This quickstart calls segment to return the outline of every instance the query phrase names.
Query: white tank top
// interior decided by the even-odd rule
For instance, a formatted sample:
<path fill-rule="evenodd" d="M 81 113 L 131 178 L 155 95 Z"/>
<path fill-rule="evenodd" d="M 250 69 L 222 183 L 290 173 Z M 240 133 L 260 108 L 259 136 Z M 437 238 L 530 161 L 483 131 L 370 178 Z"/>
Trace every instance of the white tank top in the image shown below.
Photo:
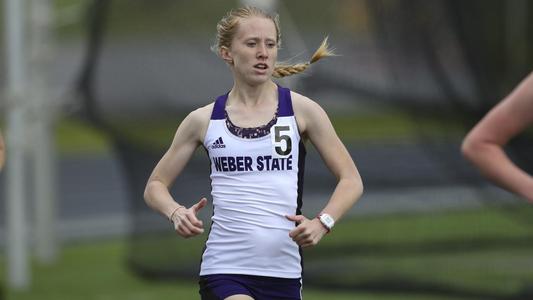
<path fill-rule="evenodd" d="M 228 94 L 218 97 L 215 103 L 204 142 L 211 162 L 211 172 L 213 208 L 212 224 L 202 259 L 200 275 L 219 274 L 239 274 L 289 278 L 300 278 L 302 272 L 300 247 L 289 237 L 289 232 L 296 227 L 295 223 L 286 219 L 286 215 L 301 214 L 301 199 L 303 183 L 303 168 L 305 149 L 301 142 L 293 109 L 289 89 L 278 87 L 278 114 L 277 119 L 270 129 L 270 134 L 254 138 L 246 138 L 240 137 L 231 132 L 226 124 L 225 106 Z"/>

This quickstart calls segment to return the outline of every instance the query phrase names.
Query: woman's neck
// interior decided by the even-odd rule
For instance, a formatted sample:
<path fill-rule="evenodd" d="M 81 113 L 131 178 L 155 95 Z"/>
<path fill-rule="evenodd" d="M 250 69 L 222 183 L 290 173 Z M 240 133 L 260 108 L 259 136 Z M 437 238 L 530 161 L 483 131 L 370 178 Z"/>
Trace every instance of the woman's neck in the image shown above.
<path fill-rule="evenodd" d="M 277 99 L 276 95 L 277 93 L 277 87 L 275 83 L 270 80 L 258 86 L 251 86 L 246 84 L 242 84 L 235 82 L 233 87 L 229 94 L 228 101 L 230 103 L 238 104 L 242 104 L 246 106 L 255 106 L 262 103 L 266 101 L 270 101 L 273 99 Z"/>

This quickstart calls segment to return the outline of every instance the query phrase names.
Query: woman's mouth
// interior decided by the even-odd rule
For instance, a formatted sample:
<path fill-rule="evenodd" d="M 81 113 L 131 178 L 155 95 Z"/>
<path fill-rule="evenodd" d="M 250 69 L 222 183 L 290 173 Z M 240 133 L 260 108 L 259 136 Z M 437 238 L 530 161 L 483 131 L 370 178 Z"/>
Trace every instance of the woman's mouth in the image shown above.
<path fill-rule="evenodd" d="M 268 69 L 268 68 L 267 64 L 263 63 L 257 63 L 259 64 L 255 64 L 254 67 L 254 68 L 262 70 L 264 70 Z"/>

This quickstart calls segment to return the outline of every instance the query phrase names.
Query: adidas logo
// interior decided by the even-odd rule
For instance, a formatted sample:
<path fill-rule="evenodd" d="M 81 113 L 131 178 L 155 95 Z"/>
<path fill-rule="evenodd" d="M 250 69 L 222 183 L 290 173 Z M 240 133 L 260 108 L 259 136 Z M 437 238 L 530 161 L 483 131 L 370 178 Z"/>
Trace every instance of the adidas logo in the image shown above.
<path fill-rule="evenodd" d="M 225 148 L 226 146 L 223 141 L 222 138 L 223 137 L 219 137 L 211 146 L 212 149 L 221 148 Z"/>

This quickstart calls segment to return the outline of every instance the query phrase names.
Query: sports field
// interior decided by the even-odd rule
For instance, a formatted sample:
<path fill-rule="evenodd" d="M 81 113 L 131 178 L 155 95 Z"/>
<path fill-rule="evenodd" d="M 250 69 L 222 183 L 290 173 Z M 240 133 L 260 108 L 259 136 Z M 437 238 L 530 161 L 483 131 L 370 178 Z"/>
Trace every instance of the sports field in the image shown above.
<path fill-rule="evenodd" d="M 524 295 L 533 283 L 533 228 L 531 224 L 533 209 L 526 206 L 508 208 L 497 207 L 467 211 L 450 211 L 429 215 L 379 216 L 345 220 L 338 225 L 334 234 L 328 236 L 317 248 L 304 252 L 306 273 L 304 284 L 304 299 L 457 299 L 531 299 Z M 155 280 L 143 279 L 128 268 L 127 259 L 136 258 L 129 241 L 120 239 L 66 245 L 59 261 L 52 266 L 33 265 L 33 287 L 27 292 L 6 291 L 6 299 L 178 299 L 198 299 L 196 279 L 195 275 L 165 280 Z M 175 268 L 185 270 L 196 267 L 203 242 L 202 238 L 184 240 L 170 236 L 145 238 L 146 245 L 134 247 L 147 256 L 136 260 L 155 266 L 168 260 L 168 255 L 175 256 Z M 0 278 L 5 284 L 5 273 Z M 6 264 L 2 261 L 3 270 Z"/>
<path fill-rule="evenodd" d="M 533 207 L 513 204 L 508 206 L 485 205 L 480 208 L 424 213 L 358 216 L 343 220 L 336 226 L 334 234 L 328 235 L 317 248 L 304 252 L 305 264 L 304 299 L 449 299 L 529 299 L 521 296 L 533 283 Z M 62 256 L 56 264 L 50 266 L 32 265 L 33 281 L 31 290 L 27 292 L 4 291 L 7 299 L 190 299 L 198 299 L 196 273 L 204 239 L 200 237 L 187 240 L 177 238 L 169 230 L 168 234 L 141 237 L 135 236 L 133 240 L 125 239 L 88 241 L 64 245 Z M 108 151 L 109 147 L 105 137 L 74 121 L 67 121 L 60 124 L 58 131 L 58 145 L 62 153 L 96 153 Z M 388 118 L 389 122 L 377 122 L 384 128 L 373 126 L 354 126 L 339 116 L 333 120 L 344 139 L 360 141 L 365 132 L 354 132 L 354 128 L 371 128 L 402 139 L 409 139 L 412 125 L 401 115 L 396 118 Z M 161 281 L 142 278 L 132 271 L 128 263 L 133 260 L 147 268 L 181 270 L 186 276 Z M 161 126 L 157 128 L 167 128 L 145 136 L 158 137 L 155 141 L 147 139 L 146 144 L 161 145 L 168 140 L 173 126 Z M 5 272 L 1 272 L 0 281 L 5 288 Z M 127 125 L 125 132 L 138 132 Z M 1 267 L 5 271 L 5 261 L 0 261 Z"/>
<path fill-rule="evenodd" d="M 479 9 L 479 20 L 465 13 L 464 30 L 450 31 L 463 13 L 447 21 L 438 5 L 414 5 L 397 1 L 331 1 L 326 5 L 321 1 L 283 1 L 282 25 L 287 27 L 287 41 L 301 39 L 306 47 L 298 46 L 294 54 L 284 50 L 283 54 L 302 61 L 307 56 L 303 48 L 311 47 L 327 33 L 341 56 L 333 59 L 315 74 L 335 75 L 331 82 L 354 84 L 349 87 L 322 82 L 316 99 L 328 112 L 339 135 L 346 144 L 368 145 L 383 142 L 383 149 L 398 143 L 426 144 L 428 156 L 461 184 L 472 184 L 463 180 L 455 157 L 459 157 L 460 141 L 482 110 L 467 116 L 478 97 L 474 91 L 480 90 L 495 101 L 530 61 L 523 35 L 506 33 L 527 31 L 527 13 L 513 2 L 453 3 L 458 12 L 463 8 Z M 407 213 L 402 211 L 353 216 L 342 220 L 316 248 L 305 251 L 304 299 L 367 299 L 518 300 L 533 299 L 533 206 L 492 196 L 483 198 L 481 191 L 475 207 L 465 206 Z M 192 91 L 204 91 L 206 83 L 215 68 L 201 69 L 204 63 L 215 56 L 207 51 L 214 34 L 214 25 L 233 2 L 211 1 L 207 10 L 205 1 L 128 1 L 99 1 L 109 4 L 101 55 L 95 58 L 102 74 L 95 74 L 94 105 L 101 117 L 108 118 L 110 131 L 100 132 L 78 118 L 87 114 L 88 106 L 77 99 L 64 107 L 69 116 L 57 123 L 56 140 L 59 157 L 87 158 L 116 151 L 116 140 L 129 147 L 129 163 L 122 161 L 122 166 L 140 165 L 149 155 L 137 159 L 133 154 L 166 150 L 184 113 L 176 112 L 206 99 L 189 98 L 185 92 L 174 93 L 174 82 Z M 90 240 L 79 237 L 63 245 L 58 262 L 43 266 L 33 260 L 31 289 L 22 293 L 6 289 L 6 254 L 0 256 L 0 300 L 125 299 L 198 299 L 196 274 L 205 236 L 186 240 L 176 237 L 169 228 L 167 233 L 146 234 L 135 231 L 132 236 L 100 237 Z M 88 1 L 53 0 L 58 13 L 57 48 L 61 74 L 69 74 L 71 67 L 77 70 L 64 81 L 64 90 L 72 90 L 87 46 Z M 408 177 L 379 155 L 365 162 L 375 177 L 395 172 L 401 177 Z M 132 188 L 144 185 L 147 176 L 136 178 L 131 171 L 125 176 L 131 196 L 128 203 L 143 205 L 141 193 Z M 161 114 L 140 119 L 126 110 L 136 106 L 142 116 L 146 113 L 135 100 Z M 128 72 L 129 66 L 137 66 L 136 58 L 143 58 L 140 65 L 154 67 L 154 73 Z M 75 194 L 94 198 L 83 187 L 94 177 L 78 179 Z M 395 182 L 386 188 L 377 180 L 371 188 L 395 192 L 405 187 Z M 410 160 L 399 155 L 395 161 L 406 161 L 401 166 L 430 165 L 428 160 Z M 427 19 L 443 22 L 419 27 L 429 31 L 402 30 Z M 173 275 L 163 279 L 138 275 L 139 270 L 155 275 L 170 270 Z M 469 37 L 471 32 L 479 36 L 479 43 L 462 42 L 455 35 Z M 105 108 L 118 107 L 121 118 L 104 114 Z M 104 98 L 105 82 L 112 87 L 116 96 Z M 443 202 L 456 199 L 444 192 L 436 197 Z M 469 58 L 455 58 L 462 51 L 475 53 Z M 107 204 L 114 200 L 111 194 L 97 199 Z M 440 147 L 441 143 L 455 147 L 450 157 L 446 157 L 448 147 Z M 93 208 L 95 203 L 86 201 L 78 209 Z M 61 193 L 65 204 L 79 203 Z M 143 90 L 142 97 L 136 98 L 136 84 Z M 311 185 L 327 178 L 314 175 Z M 450 110 L 438 108 L 440 97 Z M 404 20 L 402 10 L 415 17 Z M 101 214 L 110 212 L 107 206 L 102 206 Z M 411 186 L 423 187 L 424 183 L 416 181 Z M 198 86 L 186 84 L 191 77 Z M 426 37 L 418 46 L 418 35 Z M 104 65 L 111 76 L 104 77 Z M 428 171 L 417 178 L 430 177 Z M 97 170 L 97 176 L 110 175 Z M 185 61 L 196 67 L 187 69 Z M 182 72 L 193 68 L 197 73 Z M 525 137 L 533 137 L 531 129 Z M 428 201 L 436 195 L 427 194 Z M 291 22 L 296 28 L 288 30 Z"/>

